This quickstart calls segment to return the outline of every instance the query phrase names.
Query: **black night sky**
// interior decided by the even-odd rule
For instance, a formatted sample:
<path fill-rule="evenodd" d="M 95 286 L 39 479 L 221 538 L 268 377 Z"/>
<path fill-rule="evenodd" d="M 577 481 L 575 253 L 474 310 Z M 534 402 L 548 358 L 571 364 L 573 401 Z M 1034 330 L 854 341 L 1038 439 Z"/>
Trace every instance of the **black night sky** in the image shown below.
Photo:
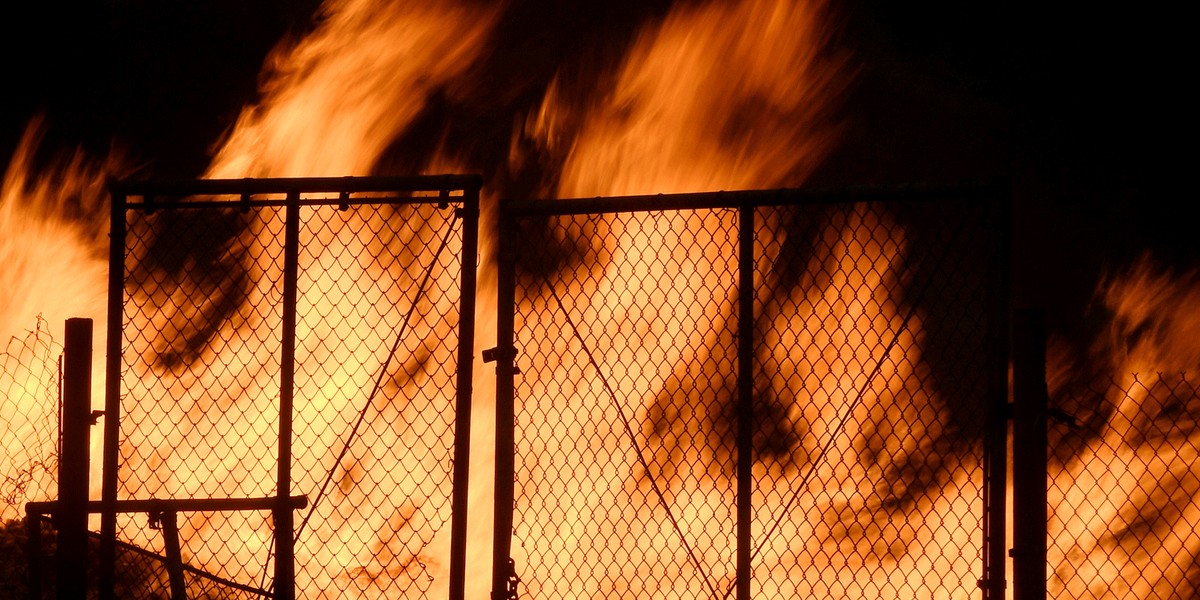
<path fill-rule="evenodd" d="M 1143 8 L 1104 8 L 1092 3 L 1046 3 L 852 0 L 835 4 L 839 47 L 852 52 L 862 69 L 840 112 L 847 127 L 844 142 L 810 182 L 813 186 L 1009 178 L 1014 189 L 1014 281 L 1017 304 L 1041 305 L 1060 316 L 1077 314 L 1102 271 L 1150 248 L 1165 262 L 1182 267 L 1197 265 L 1200 255 L 1190 211 L 1179 212 L 1178 202 L 1190 202 L 1185 156 L 1190 154 L 1190 123 L 1182 119 L 1188 71 L 1178 70 L 1184 37 L 1169 32 L 1183 17 Z M 5 10 L 4 98 L 0 137 L 6 161 L 30 118 L 43 114 L 48 129 L 41 150 L 43 159 L 79 147 L 98 157 L 117 147 L 143 167 L 145 178 L 196 177 L 208 162 L 208 152 L 245 104 L 253 101 L 263 58 L 282 38 L 301 35 L 313 22 L 316 0 L 165 2 L 158 0 L 101 0 L 82 7 L 69 3 L 31 3 Z M 514 0 L 500 34 L 512 49 L 497 49 L 489 69 L 498 83 L 513 81 L 526 92 L 512 97 L 513 108 L 538 98 L 560 57 L 578 56 L 607 41 L 616 54 L 644 17 L 666 11 L 666 0 L 622 4 Z M 502 113 L 493 125 L 505 137 L 511 132 L 512 116 Z"/>

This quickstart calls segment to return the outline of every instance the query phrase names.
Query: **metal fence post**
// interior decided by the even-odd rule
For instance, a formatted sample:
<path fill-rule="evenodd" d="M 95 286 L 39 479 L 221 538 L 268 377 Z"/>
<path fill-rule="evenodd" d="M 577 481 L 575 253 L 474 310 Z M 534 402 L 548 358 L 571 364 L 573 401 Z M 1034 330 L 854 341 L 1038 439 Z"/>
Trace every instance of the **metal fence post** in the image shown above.
<path fill-rule="evenodd" d="M 42 600 L 41 586 L 42 582 L 41 567 L 42 558 L 41 537 L 41 525 L 43 517 L 41 513 L 32 511 L 27 504 L 26 511 L 26 551 L 28 559 L 28 599 L 33 600 Z"/>
<path fill-rule="evenodd" d="M 1011 194 L 1006 183 L 993 185 L 987 199 L 987 230 L 992 250 L 992 292 L 989 297 L 988 355 L 989 359 L 988 396 L 983 438 L 984 479 L 983 484 L 982 563 L 983 573 L 979 583 L 985 600 L 1002 600 L 1005 596 L 1006 580 L 1007 520 L 1008 430 L 1010 418 L 1008 371 L 1010 356 L 1010 309 L 1009 271 Z"/>
<path fill-rule="evenodd" d="M 86 597 L 87 545 L 87 505 L 89 489 L 89 434 L 91 398 L 92 319 L 72 318 L 65 321 L 62 406 L 62 447 L 59 468 L 59 498 L 56 512 L 57 538 L 56 562 L 57 578 L 57 597 L 61 599 L 82 599 Z"/>
<path fill-rule="evenodd" d="M 158 522 L 162 532 L 167 571 L 172 600 L 187 600 L 186 585 L 183 573 L 183 565 L 179 535 L 177 512 L 173 510 L 153 511 L 150 517 L 152 522 Z"/>
<path fill-rule="evenodd" d="M 463 204 L 460 210 L 462 233 L 459 334 L 456 388 L 454 468 L 453 476 L 449 600 L 463 600 L 465 595 L 466 561 L 469 491 L 469 477 L 474 337 L 479 210 L 479 184 L 464 192 Z"/>
<path fill-rule="evenodd" d="M 752 474 L 754 413 L 753 398 L 754 332 L 754 246 L 755 206 L 751 203 L 745 203 L 739 209 L 739 232 L 738 337 L 737 462 L 737 494 L 736 599 L 749 600 L 751 596 L 751 568 Z"/>
<path fill-rule="evenodd" d="M 283 284 L 283 310 L 280 389 L 280 421 L 278 446 L 277 505 L 274 511 L 276 552 L 275 559 L 274 597 L 278 600 L 291 600 L 295 594 L 294 549 L 294 529 L 292 509 L 289 504 L 291 493 L 291 480 L 290 473 L 292 458 L 293 413 L 296 361 L 295 362 L 299 249 L 299 192 L 288 192 L 285 213 Z"/>
<path fill-rule="evenodd" d="M 126 236 L 126 194 L 115 189 L 116 183 L 110 183 L 111 206 L 110 247 L 108 290 L 104 420 L 102 462 L 102 496 L 101 533 L 99 553 L 99 600 L 113 600 L 115 575 L 116 511 L 118 483 L 120 420 L 122 383 L 122 364 Z"/>
<path fill-rule="evenodd" d="M 500 207 L 498 235 L 497 304 L 497 347 L 484 354 L 485 361 L 496 360 L 495 483 L 492 600 L 507 600 L 510 596 L 510 579 L 515 577 L 514 567 L 510 561 L 514 502 L 515 452 L 514 379 L 515 261 L 513 218 L 506 211 L 503 202 Z"/>
<path fill-rule="evenodd" d="M 1046 417 L 1048 405 L 1046 378 L 1046 339 L 1043 316 L 1039 311 L 1017 311 L 1014 316 L 1013 373 L 1013 548 L 1011 552 L 1013 562 L 1014 600 L 1045 599 L 1047 591 L 1047 454 L 1048 446 Z"/>

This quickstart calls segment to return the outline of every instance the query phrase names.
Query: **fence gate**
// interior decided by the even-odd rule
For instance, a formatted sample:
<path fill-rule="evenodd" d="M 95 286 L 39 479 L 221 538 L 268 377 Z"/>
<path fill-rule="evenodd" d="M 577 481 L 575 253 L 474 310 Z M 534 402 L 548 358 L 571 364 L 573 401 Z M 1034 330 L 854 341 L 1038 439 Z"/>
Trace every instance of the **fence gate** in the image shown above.
<path fill-rule="evenodd" d="M 484 357 L 497 361 L 497 490 L 493 597 L 533 598 L 954 598 L 1000 597 L 1003 584 L 1004 416 L 1007 350 L 1006 191 L 989 186 L 911 187 L 820 192 L 789 190 L 505 203 L 501 209 L 498 347 Z"/>
<path fill-rule="evenodd" d="M 460 597 L 464 568 L 466 479 L 479 187 L 479 177 L 262 179 L 114 184 L 103 492 L 101 591 L 111 595 L 125 576 L 116 540 L 179 557 L 169 585 L 192 596 L 291 598 L 299 588 L 306 597 Z M 130 512 L 157 505 L 148 530 L 144 517 Z M 144 576 L 165 580 L 169 576 L 159 567 Z"/>

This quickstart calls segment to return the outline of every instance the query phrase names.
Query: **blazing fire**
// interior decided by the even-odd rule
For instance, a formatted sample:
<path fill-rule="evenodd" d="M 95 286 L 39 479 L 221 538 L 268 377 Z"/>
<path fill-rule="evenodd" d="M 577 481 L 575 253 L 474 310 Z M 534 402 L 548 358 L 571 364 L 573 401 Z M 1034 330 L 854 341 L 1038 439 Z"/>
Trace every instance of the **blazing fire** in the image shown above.
<path fill-rule="evenodd" d="M 575 298 L 566 314 L 589 314 L 599 330 L 584 333 L 557 313 L 533 311 L 523 326 L 564 333 L 529 344 L 521 353 L 572 358 L 524 370 L 517 400 L 523 431 L 568 430 L 568 435 L 534 436 L 525 450 L 586 469 L 595 452 L 612 456 L 601 481 L 562 508 L 534 465 L 518 465 L 513 557 L 527 594 L 540 597 L 728 597 L 734 570 L 729 530 L 684 534 L 646 498 L 653 477 L 690 523 L 730 523 L 733 489 L 721 398 L 736 367 L 730 355 L 737 281 L 720 252 L 672 256 L 699 234 L 735 231 L 730 212 L 698 211 L 682 216 L 656 213 L 637 223 L 606 217 L 578 228 L 578 245 L 601 249 L 606 265 L 566 262 L 545 280 L 559 283 L 520 298 L 521 310 Z M 959 441 L 948 400 L 923 387 L 933 368 L 924 357 L 932 311 L 905 308 L 903 268 L 914 250 L 900 223 L 885 211 L 854 207 L 828 213 L 813 233 L 821 243 L 786 287 L 762 275 L 759 361 L 769 373 L 754 392 L 785 401 L 776 410 L 786 451 L 759 449 L 756 539 L 766 539 L 753 564 L 755 594 L 762 597 L 976 597 L 981 545 L 976 440 Z M 839 139 L 830 111 L 854 76 L 851 60 L 832 49 L 827 6 L 817 0 L 684 2 L 641 26 L 619 63 L 580 101 L 575 73 L 559 73 L 537 104 L 513 122 L 508 169 L 546 158 L 557 168 L 531 187 L 549 197 L 563 198 L 802 186 Z M 1194 593 L 1200 542 L 1200 482 L 1192 468 L 1200 439 L 1193 417 L 1199 399 L 1186 375 L 1200 364 L 1195 313 L 1200 276 L 1161 270 L 1148 260 L 1103 282 L 1096 296 L 1112 328 L 1086 351 L 1052 353 L 1051 402 L 1084 424 L 1062 438 L 1052 462 L 1049 580 L 1055 598 L 1144 597 Z M 266 496 L 274 493 L 273 458 L 278 384 L 262 366 L 274 360 L 251 307 L 277 293 L 279 261 L 256 261 L 243 251 L 278 233 L 278 215 L 265 214 L 203 250 L 215 274 L 210 281 L 181 275 L 155 262 L 153 245 L 137 250 L 135 280 L 158 283 L 143 301 L 163 309 L 127 324 L 138 360 L 128 373 L 143 398 L 172 398 L 142 416 L 172 427 L 124 430 L 122 471 L 157 475 L 123 482 L 122 493 L 141 498 Z M 262 101 L 244 110 L 204 174 L 211 179 L 379 175 L 395 141 L 411 131 L 435 95 L 463 92 L 490 49 L 505 7 L 481 3 L 329 0 L 313 33 L 274 52 L 264 73 Z M 381 248 L 362 240 L 362 231 L 383 232 L 379 215 L 350 213 L 318 240 L 342 254 L 310 249 L 299 266 L 306 286 L 329 291 L 303 310 L 297 328 L 299 370 L 324 376 L 301 382 L 297 421 L 352 423 L 377 375 L 396 368 L 381 398 L 449 387 L 448 323 L 430 317 L 452 311 L 455 272 L 435 260 L 446 216 L 431 215 L 428 227 L 387 233 Z M 338 452 L 347 441 L 339 427 L 299 434 L 293 489 L 312 498 L 333 478 L 340 504 L 318 504 L 296 546 L 300 597 L 445 597 L 449 526 L 434 526 L 432 539 L 413 535 L 435 517 L 425 509 L 448 491 L 416 484 L 385 489 L 374 485 L 388 470 L 436 470 L 438 457 L 411 458 L 402 449 L 436 447 L 450 430 L 397 426 L 409 409 L 370 397 L 373 444 L 392 453 Z M 0 340 L 77 315 L 104 324 L 107 260 L 105 176 L 127 172 L 117 159 L 96 166 L 81 156 L 47 173 L 32 172 L 37 123 L 10 163 L 0 194 Z M 467 598 L 486 598 L 490 591 L 494 378 L 476 364 Z M 181 526 L 182 538 L 223 540 L 187 546 L 186 561 L 225 578 L 252 584 L 273 543 L 268 523 L 197 514 Z M 493 221 L 485 219 L 476 346 L 489 347 L 496 334 Z M 455 147 L 442 147 L 421 164 L 426 173 L 489 171 Z M 771 263 L 789 234 L 787 218 L 767 210 L 760 240 Z M 596 358 L 624 353 L 644 369 L 601 387 L 594 374 L 616 368 Z M 536 407 L 537 398 L 568 398 L 587 421 L 563 422 Z M 594 515 L 615 515 L 634 534 L 590 531 Z M 394 332 L 375 323 L 402 323 L 404 365 L 390 365 Z M 132 225 L 165 238 L 178 233 L 149 217 Z M 395 270 L 380 257 L 410 251 L 416 266 Z M 632 399 L 633 428 L 626 430 L 613 398 Z M 668 303 L 624 283 L 651 279 Z M 681 397 L 700 419 L 674 421 Z M 352 320 L 356 307 L 372 307 L 376 321 Z M 416 300 L 427 266 L 433 292 Z M 484 197 L 484 215 L 494 218 L 496 197 Z M 408 309 L 419 300 L 422 314 L 410 323 Z M 646 448 L 628 447 L 626 435 L 646 441 Z M 655 556 L 657 568 L 628 557 Z M 698 379 L 712 388 L 689 392 Z"/>

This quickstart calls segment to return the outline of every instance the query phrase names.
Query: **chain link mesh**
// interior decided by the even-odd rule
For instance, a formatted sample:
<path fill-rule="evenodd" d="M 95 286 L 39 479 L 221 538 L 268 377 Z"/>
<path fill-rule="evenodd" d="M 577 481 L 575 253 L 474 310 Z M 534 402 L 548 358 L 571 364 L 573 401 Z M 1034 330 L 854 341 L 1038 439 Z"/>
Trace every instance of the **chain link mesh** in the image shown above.
<path fill-rule="evenodd" d="M 1194 527 L 1200 517 L 1200 476 L 1195 469 L 1200 457 L 1200 436 L 1196 418 L 1200 411 L 1200 388 L 1193 373 L 1140 373 L 1104 378 L 1083 387 L 1068 388 L 1051 397 L 1053 403 L 1066 409 L 1051 419 L 1051 475 L 1048 482 L 1049 520 L 1049 598 L 1194 598 L 1200 587 L 1200 532 Z"/>
<path fill-rule="evenodd" d="M 4 464 L 3 478 L 0 482 L 0 523 L 24 517 L 24 503 L 52 500 L 57 493 L 58 451 L 59 362 L 64 348 L 48 331 L 48 324 L 39 319 L 34 328 L 23 336 L 11 338 L 0 356 L 0 423 L 5 434 L 3 438 Z"/>
<path fill-rule="evenodd" d="M 940 202 L 862 202 L 822 208 L 800 207 L 762 210 L 758 272 L 754 399 L 756 416 L 755 531 L 755 587 L 763 597 L 875 597 L 880 598 L 963 597 L 975 595 L 981 554 L 982 478 L 980 438 L 987 395 L 988 353 L 988 296 L 1003 293 L 998 281 L 986 279 L 993 249 L 985 243 L 986 207 L 982 203 Z"/>
<path fill-rule="evenodd" d="M 732 556 L 720 550 L 733 546 L 732 482 L 722 475 L 732 463 L 705 465 L 694 458 L 716 454 L 722 440 L 707 434 L 728 382 L 714 375 L 731 370 L 735 356 L 728 304 L 736 282 L 736 256 L 727 251 L 737 242 L 736 210 L 573 216 L 549 221 L 549 234 L 535 237 L 521 257 L 562 257 L 561 267 L 523 276 L 517 296 L 523 298 L 516 324 L 521 374 L 517 377 L 517 505 L 514 538 L 516 565 L 530 565 L 522 574 L 523 594 L 536 598 L 580 597 L 583 590 L 606 589 L 618 594 L 673 587 L 678 598 L 710 594 L 720 582 L 708 574 L 732 571 Z"/>
<path fill-rule="evenodd" d="M 948 597 L 976 593 L 981 548 L 982 480 L 980 437 L 988 371 L 988 296 L 1003 291 L 985 268 L 996 255 L 984 232 L 986 207 L 983 203 L 858 203 L 756 208 L 754 279 L 752 532 L 750 541 L 754 597 Z M 535 598 L 596 597 L 627 594 L 659 598 L 732 597 L 736 581 L 738 354 L 738 209 L 732 208 L 656 211 L 648 210 L 520 220 L 515 335 L 520 373 L 516 377 L 516 500 L 512 550 L 525 596 Z"/>
<path fill-rule="evenodd" d="M 1196 467 L 1200 454 L 1200 384 L 1195 373 L 1200 366 L 1200 313 L 1200 271 L 1161 264 L 1148 253 L 1106 274 L 1096 290 L 1079 333 L 1071 337 L 1055 335 L 1048 342 L 1046 356 L 1049 448 L 1048 483 L 1048 598 L 1196 598 L 1200 590 L 1200 474 Z"/>
<path fill-rule="evenodd" d="M 450 507 L 463 229 L 454 205 L 385 198 L 351 204 L 305 196 L 299 219 L 291 491 L 307 497 L 308 506 L 295 512 L 296 589 L 301 597 L 422 597 L 434 585 L 444 586 Z M 126 284 L 120 458 L 121 498 L 272 498 L 277 492 L 285 285 L 285 208 L 267 198 L 199 208 L 131 209 L 125 256 Z M 197 571 L 246 587 L 234 593 L 226 589 L 214 597 L 238 597 L 270 590 L 274 550 L 271 512 L 180 512 L 180 545 L 185 562 Z M 146 528 L 145 515 L 120 515 L 119 538 L 162 555 L 162 537 Z M 211 586 L 189 576 L 189 594 L 204 594 Z"/>

